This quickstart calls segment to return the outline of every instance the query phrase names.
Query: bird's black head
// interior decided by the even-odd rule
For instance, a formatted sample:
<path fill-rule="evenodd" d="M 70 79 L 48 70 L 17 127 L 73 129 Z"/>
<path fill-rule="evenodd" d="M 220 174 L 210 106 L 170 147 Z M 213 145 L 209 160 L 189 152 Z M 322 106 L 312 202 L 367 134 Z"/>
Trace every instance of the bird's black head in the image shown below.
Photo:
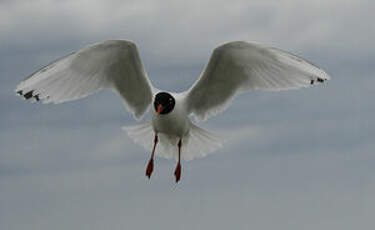
<path fill-rule="evenodd" d="M 154 104 L 154 108 L 156 112 L 160 115 L 161 114 L 167 114 L 171 112 L 174 108 L 175 104 L 175 99 L 169 93 L 165 92 L 159 92 L 155 97 Z"/>

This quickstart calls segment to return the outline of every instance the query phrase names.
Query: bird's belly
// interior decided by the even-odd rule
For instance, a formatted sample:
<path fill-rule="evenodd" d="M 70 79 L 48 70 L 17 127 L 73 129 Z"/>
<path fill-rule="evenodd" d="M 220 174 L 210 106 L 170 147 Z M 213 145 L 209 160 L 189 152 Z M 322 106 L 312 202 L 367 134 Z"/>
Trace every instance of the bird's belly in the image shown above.
<path fill-rule="evenodd" d="M 156 133 L 164 133 L 170 135 L 174 135 L 182 138 L 185 135 L 189 132 L 189 128 L 190 120 L 186 117 L 177 116 L 173 114 L 168 114 L 166 115 L 156 115 L 152 116 L 152 122 L 153 128 Z"/>

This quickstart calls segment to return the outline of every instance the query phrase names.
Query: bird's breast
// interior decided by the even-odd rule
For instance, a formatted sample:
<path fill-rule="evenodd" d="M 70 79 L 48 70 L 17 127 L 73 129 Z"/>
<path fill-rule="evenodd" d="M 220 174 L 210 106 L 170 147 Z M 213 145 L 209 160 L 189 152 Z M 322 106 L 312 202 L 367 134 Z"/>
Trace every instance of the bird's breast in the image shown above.
<path fill-rule="evenodd" d="M 177 105 L 176 105 L 174 109 L 171 113 L 158 115 L 157 113 L 153 112 L 152 115 L 152 122 L 153 128 L 156 133 L 161 132 L 159 133 L 164 133 L 170 135 L 174 135 L 182 138 L 185 135 L 189 132 L 190 124 L 191 123 L 185 111 Z"/>

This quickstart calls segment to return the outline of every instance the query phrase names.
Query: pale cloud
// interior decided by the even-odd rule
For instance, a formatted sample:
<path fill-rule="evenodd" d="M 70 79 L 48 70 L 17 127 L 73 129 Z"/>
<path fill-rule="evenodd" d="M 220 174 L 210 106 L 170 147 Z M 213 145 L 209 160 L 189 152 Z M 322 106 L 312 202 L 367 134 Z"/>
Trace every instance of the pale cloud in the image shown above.
<path fill-rule="evenodd" d="M 308 51 L 315 55 L 320 52 L 332 59 L 331 53 L 335 52 L 356 54 L 370 48 L 375 34 L 371 26 L 364 22 L 371 20 L 373 3 L 365 1 L 321 1 L 317 2 L 305 1 L 270 1 L 262 2 L 236 1 L 232 2 L 220 1 L 191 1 L 187 2 L 171 1 L 165 1 L 161 4 L 157 1 L 115 1 L 97 2 L 93 4 L 89 1 L 16 1 L 4 4 L 0 9 L 0 29 L 2 43 L 11 46 L 30 47 L 31 43 L 40 50 L 43 46 L 51 47 L 48 52 L 55 52 L 56 48 L 63 47 L 65 51 L 78 48 L 89 43 L 107 39 L 128 39 L 136 41 L 148 62 L 166 67 L 172 65 L 185 65 L 191 63 L 206 63 L 213 48 L 219 44 L 232 40 L 252 40 L 280 47 L 301 53 Z M 74 44 L 67 48 L 67 41 Z"/>

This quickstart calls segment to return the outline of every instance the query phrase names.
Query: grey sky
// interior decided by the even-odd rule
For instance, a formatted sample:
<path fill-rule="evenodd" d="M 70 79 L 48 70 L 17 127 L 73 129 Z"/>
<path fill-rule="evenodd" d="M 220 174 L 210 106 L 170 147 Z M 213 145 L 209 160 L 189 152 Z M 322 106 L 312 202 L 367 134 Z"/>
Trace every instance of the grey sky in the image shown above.
<path fill-rule="evenodd" d="M 372 227 L 375 210 L 375 155 L 374 90 L 375 31 L 372 22 L 375 7 L 373 1 L 203 1 L 104 1 L 95 4 L 91 1 L 0 1 L 0 229 L 218 229 L 364 229 Z M 16 97 L 13 92 L 17 83 L 33 71 L 57 58 L 91 43 L 108 39 L 129 39 L 136 42 L 151 80 L 158 88 L 180 91 L 187 89 L 195 80 L 207 62 L 213 48 L 224 42 L 235 40 L 257 41 L 287 50 L 306 58 L 326 70 L 333 78 L 325 86 L 277 93 L 252 92 L 239 96 L 227 111 L 200 125 L 228 139 L 223 149 L 205 158 L 183 163 L 182 181 L 176 186 L 173 179 L 174 161 L 157 158 L 155 171 L 150 182 L 144 177 L 145 164 L 150 154 L 131 142 L 120 127 L 136 123 L 124 108 L 120 98 L 110 92 L 101 92 L 83 100 L 57 105 L 30 104 Z"/>

